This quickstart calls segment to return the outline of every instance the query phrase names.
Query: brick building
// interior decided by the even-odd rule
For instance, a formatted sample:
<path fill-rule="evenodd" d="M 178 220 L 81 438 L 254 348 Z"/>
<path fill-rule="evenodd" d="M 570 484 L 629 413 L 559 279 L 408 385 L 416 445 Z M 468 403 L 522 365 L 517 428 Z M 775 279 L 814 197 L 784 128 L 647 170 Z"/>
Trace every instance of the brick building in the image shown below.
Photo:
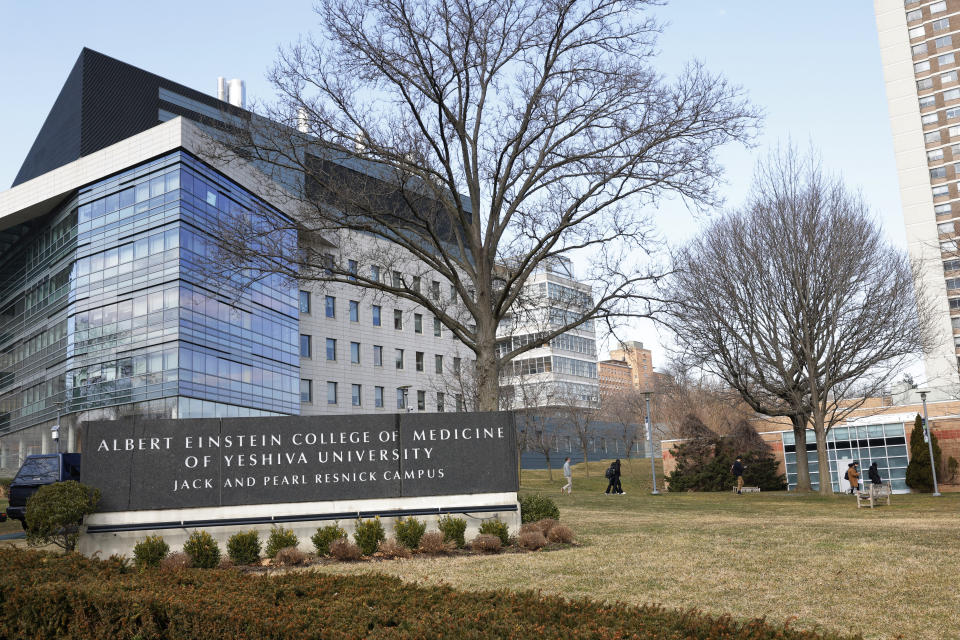
<path fill-rule="evenodd" d="M 909 461 L 910 437 L 915 417 L 923 414 L 923 405 L 912 391 L 896 405 L 890 397 L 870 399 L 847 420 L 828 431 L 827 440 L 831 483 L 835 491 L 843 490 L 845 481 L 841 478 L 849 462 L 858 461 L 863 475 L 872 462 L 876 460 L 882 479 L 891 482 L 895 492 L 904 493 L 909 491 L 904 480 L 906 467 Z M 763 439 L 768 443 L 787 478 L 790 491 L 796 487 L 796 472 L 797 446 L 789 421 L 785 419 L 758 417 L 753 424 Z M 939 443 L 944 461 L 952 457 L 960 460 L 960 399 L 946 399 L 927 402 L 927 411 L 932 431 Z M 814 433 L 808 429 L 805 446 L 813 488 L 818 490 L 820 478 Z M 672 452 L 679 440 L 666 440 L 661 443 L 665 474 L 671 473 L 676 465 Z M 938 478 L 941 491 L 960 491 L 960 478 Z"/>

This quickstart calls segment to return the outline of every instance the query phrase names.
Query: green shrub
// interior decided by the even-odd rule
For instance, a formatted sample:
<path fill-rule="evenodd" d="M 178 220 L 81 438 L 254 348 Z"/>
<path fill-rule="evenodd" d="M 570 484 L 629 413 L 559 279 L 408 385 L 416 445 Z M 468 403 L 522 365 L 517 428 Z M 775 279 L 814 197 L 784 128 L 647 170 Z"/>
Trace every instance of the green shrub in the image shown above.
<path fill-rule="evenodd" d="M 498 537 L 503 546 L 507 546 L 509 543 L 509 531 L 506 524 L 498 520 L 490 520 L 482 523 L 479 530 L 480 534 L 494 535 Z"/>
<path fill-rule="evenodd" d="M 328 525 L 317 529 L 317 531 L 311 538 L 317 554 L 321 556 L 330 555 L 330 545 L 333 541 L 348 537 L 346 531 L 338 525 L 337 522 L 332 525 Z"/>
<path fill-rule="evenodd" d="M 548 518 L 555 520 L 559 519 L 559 510 L 557 506 L 551 498 L 538 494 L 524 496 L 520 499 L 521 517 L 521 522 L 525 523 L 530 522 L 536 522 L 543 519 Z"/>
<path fill-rule="evenodd" d="M 386 538 L 384 529 L 380 521 L 379 516 L 369 520 L 358 519 L 355 527 L 354 540 L 359 547 L 363 555 L 371 555 L 377 551 L 380 542 Z"/>
<path fill-rule="evenodd" d="M 230 537 L 227 544 L 227 550 L 229 558 L 234 564 L 241 565 L 248 565 L 253 564 L 259 561 L 262 547 L 258 532 L 254 529 L 246 532 L 238 532 Z"/>
<path fill-rule="evenodd" d="M 765 491 L 777 491 L 787 489 L 786 477 L 779 470 L 779 464 L 770 449 L 750 424 L 742 420 L 735 425 L 732 434 L 721 437 L 706 427 L 696 415 L 690 414 L 683 419 L 680 429 L 687 439 L 675 447 L 671 452 L 676 461 L 675 469 L 665 478 L 670 492 L 701 491 L 730 491 L 737 480 L 731 470 L 737 456 L 741 456 L 745 470 L 743 476 L 746 486 L 756 486 Z"/>
<path fill-rule="evenodd" d="M 409 549 L 415 549 L 419 546 L 420 540 L 425 533 L 426 527 L 425 523 L 412 517 L 409 517 L 405 519 L 397 518 L 394 524 L 394 533 L 397 541 L 404 545 Z"/>
<path fill-rule="evenodd" d="M 462 518 L 446 515 L 438 519 L 438 529 L 443 533 L 444 541 L 453 542 L 458 548 L 462 548 L 466 546 L 465 537 L 466 521 Z"/>
<path fill-rule="evenodd" d="M 211 534 L 203 530 L 199 530 L 193 532 L 189 537 L 183 548 L 184 551 L 190 559 L 192 566 L 197 568 L 210 569 L 217 567 L 220 561 L 221 552 L 217 543 Z"/>
<path fill-rule="evenodd" d="M 75 549 L 79 536 L 79 531 L 84 516 L 94 513 L 101 496 L 100 491 L 75 481 L 64 481 L 40 487 L 28 500 L 26 506 L 26 536 L 28 544 L 33 545 L 53 544 L 69 552 Z"/>
<path fill-rule="evenodd" d="M 300 541 L 291 529 L 285 529 L 281 527 L 273 527 L 266 545 L 265 554 L 268 558 L 274 558 L 278 551 L 285 548 L 298 546 Z"/>
<path fill-rule="evenodd" d="M 914 491 L 920 491 L 926 493 L 933 491 L 933 473 L 930 469 L 930 446 L 923 438 L 923 420 L 918 413 L 913 422 L 913 429 L 910 433 L 910 460 L 907 464 L 906 481 L 908 486 Z M 938 470 L 941 468 L 940 451 L 940 445 L 937 441 L 937 437 L 931 433 L 930 437 L 933 443 L 933 458 Z"/>
<path fill-rule="evenodd" d="M 143 540 L 138 542 L 135 546 L 133 552 L 135 565 L 141 570 L 150 567 L 159 567 L 164 558 L 169 554 L 170 549 L 169 545 L 165 542 L 162 536 L 148 536 Z"/>
<path fill-rule="evenodd" d="M 445 585 L 408 583 L 396 577 L 375 574 L 350 576 L 295 571 L 265 579 L 253 579 L 239 571 L 172 571 L 124 572 L 115 564 L 73 554 L 59 555 L 31 550 L 0 548 L 0 572 L 4 576 L 0 601 L 0 636 L 7 638 L 69 638 L 77 640 L 108 638 L 164 638 L 168 640 L 233 640 L 386 637 L 431 638 L 451 637 L 538 640 L 549 638 L 613 638 L 642 637 L 646 640 L 693 638 L 700 640 L 851 640 L 855 635 L 802 629 L 739 616 L 703 614 L 691 609 L 671 609 L 656 605 L 635 606 L 580 598 L 568 599 L 531 590 L 464 592 Z"/>

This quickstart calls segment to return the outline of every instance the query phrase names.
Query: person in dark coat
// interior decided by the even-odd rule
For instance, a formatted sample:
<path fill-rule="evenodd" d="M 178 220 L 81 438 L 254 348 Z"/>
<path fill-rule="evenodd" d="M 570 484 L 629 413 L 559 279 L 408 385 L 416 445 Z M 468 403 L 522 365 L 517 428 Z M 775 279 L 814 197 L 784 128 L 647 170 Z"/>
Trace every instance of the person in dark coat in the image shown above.
<path fill-rule="evenodd" d="M 736 486 L 736 494 L 742 494 L 742 489 L 744 485 L 743 475 L 745 468 L 742 462 L 741 456 L 738 456 L 731 468 L 731 472 L 735 476 L 737 485 Z"/>
<path fill-rule="evenodd" d="M 616 459 L 610 466 L 611 473 L 609 475 L 609 481 L 608 486 L 605 492 L 607 494 L 613 493 L 614 494 L 624 495 L 625 493 L 622 489 L 620 478 L 621 476 L 621 463 L 619 459 Z"/>
<path fill-rule="evenodd" d="M 878 465 L 875 460 L 871 465 L 868 470 L 868 476 L 871 481 L 873 485 L 882 485 L 882 479 L 879 473 L 878 469 Z"/>

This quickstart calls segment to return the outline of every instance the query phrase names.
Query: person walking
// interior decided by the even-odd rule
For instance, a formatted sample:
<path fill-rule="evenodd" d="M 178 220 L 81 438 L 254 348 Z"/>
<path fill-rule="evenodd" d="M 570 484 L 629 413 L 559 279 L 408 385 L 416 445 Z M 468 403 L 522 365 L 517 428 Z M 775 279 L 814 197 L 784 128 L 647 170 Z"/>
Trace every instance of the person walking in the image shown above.
<path fill-rule="evenodd" d="M 868 476 L 871 481 L 873 485 L 882 485 L 882 479 L 879 473 L 878 464 L 875 460 L 871 465 L 868 470 Z"/>
<path fill-rule="evenodd" d="M 857 469 L 857 462 L 853 462 L 848 465 L 847 478 L 850 484 L 850 494 L 855 495 L 859 488 L 859 473 Z"/>
<path fill-rule="evenodd" d="M 737 456 L 737 457 L 731 468 L 731 471 L 736 479 L 736 494 L 742 494 L 742 489 L 744 485 L 743 476 L 745 468 L 742 462 L 741 456 Z"/>
<path fill-rule="evenodd" d="M 570 457 L 566 457 L 564 462 L 563 469 L 563 475 L 566 479 L 566 483 L 561 489 L 561 493 L 572 494 L 572 473 L 570 465 Z"/>
<path fill-rule="evenodd" d="M 611 493 L 621 495 L 626 495 L 622 488 L 620 479 L 621 475 L 621 463 L 619 459 L 616 459 L 610 466 L 607 471 L 606 476 L 609 481 L 608 486 L 605 492 L 607 494 Z"/>

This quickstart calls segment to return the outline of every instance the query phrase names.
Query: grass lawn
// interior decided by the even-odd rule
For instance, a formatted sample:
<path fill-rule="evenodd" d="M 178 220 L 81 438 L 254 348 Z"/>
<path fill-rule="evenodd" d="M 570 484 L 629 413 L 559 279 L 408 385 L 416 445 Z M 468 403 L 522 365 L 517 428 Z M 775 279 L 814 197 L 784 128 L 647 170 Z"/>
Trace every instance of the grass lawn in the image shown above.
<path fill-rule="evenodd" d="M 10 519 L 8 519 L 4 522 L 0 523 L 0 535 L 19 532 L 23 530 L 19 521 Z M 5 512 L 9 502 L 5 499 L 0 499 L 0 512 Z"/>
<path fill-rule="evenodd" d="M 574 495 L 560 496 L 560 472 L 549 482 L 546 471 L 522 471 L 521 493 L 541 492 L 552 496 L 561 508 L 561 520 L 572 527 L 583 547 L 546 553 L 410 560 L 368 564 L 323 565 L 318 571 L 345 573 L 384 572 L 427 583 L 445 583 L 461 589 L 532 589 L 573 598 L 585 597 L 636 604 L 652 603 L 748 618 L 765 616 L 771 623 L 789 621 L 794 626 L 864 634 L 864 638 L 960 638 L 960 494 L 893 496 L 892 506 L 857 510 L 853 496 L 826 498 L 780 493 L 752 494 L 650 494 L 650 461 L 639 459 L 623 465 L 624 496 L 603 496 L 605 463 L 591 463 L 589 480 L 582 465 L 574 467 Z"/>

